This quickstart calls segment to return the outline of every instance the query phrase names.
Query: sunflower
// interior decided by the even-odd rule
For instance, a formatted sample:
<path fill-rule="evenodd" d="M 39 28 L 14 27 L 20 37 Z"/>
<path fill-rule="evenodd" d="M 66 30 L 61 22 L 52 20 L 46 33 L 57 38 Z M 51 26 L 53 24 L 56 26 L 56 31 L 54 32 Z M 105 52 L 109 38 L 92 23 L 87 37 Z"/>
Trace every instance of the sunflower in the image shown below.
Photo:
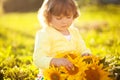
<path fill-rule="evenodd" d="M 74 65 L 73 69 L 69 71 L 70 70 L 66 70 L 66 68 L 62 67 L 64 66 L 59 67 L 59 71 L 60 71 L 62 75 L 67 76 L 63 79 L 66 80 L 84 80 L 84 75 L 85 77 L 84 71 L 85 71 L 87 67 L 85 67 L 85 62 L 83 62 L 83 58 L 82 60 L 80 53 L 77 52 L 79 51 L 73 51 L 69 52 L 71 51 L 65 51 L 67 52 L 64 52 L 60 53 L 62 52 L 57 52 L 57 55 L 54 57 L 59 58 L 66 58 L 67 59 L 74 64 Z"/>
<path fill-rule="evenodd" d="M 53 66 L 48 69 L 45 69 L 43 72 L 45 80 L 65 80 L 65 75 L 62 75 L 59 69 Z"/>
<path fill-rule="evenodd" d="M 67 76 L 67 80 L 84 80 L 84 71 L 82 71 L 83 66 L 81 69 L 79 66 L 74 66 L 74 70 L 72 71 L 68 71 Z"/>
<path fill-rule="evenodd" d="M 87 63 L 87 64 L 94 63 L 98 64 L 100 62 L 100 58 L 95 56 L 84 56 L 83 59 L 83 61 Z"/>
<path fill-rule="evenodd" d="M 102 80 L 98 78 L 102 77 L 101 76 L 100 72 L 101 73 L 105 73 L 103 71 L 99 71 L 99 69 L 97 65 L 95 65 L 99 63 L 99 59 L 95 57 L 91 56 L 87 57 L 81 57 L 80 53 L 79 55 L 78 52 L 74 51 L 71 52 L 67 52 L 59 53 L 61 52 L 57 53 L 58 54 L 54 57 L 59 58 L 64 58 L 68 59 L 71 63 L 73 63 L 74 66 L 72 70 L 70 70 L 70 71 L 66 69 L 66 68 L 62 66 L 58 68 L 53 66 L 48 69 L 47 68 L 44 72 L 44 76 L 45 80 L 93 80 L 93 78 L 92 78 L 87 74 L 91 74 L 91 75 L 95 74 L 98 76 L 94 78 L 96 79 L 94 80 Z M 92 72 L 93 74 L 90 73 Z M 95 73 L 98 72 L 97 74 Z M 101 67 L 100 69 L 102 69 Z"/>
<path fill-rule="evenodd" d="M 72 62 L 74 65 L 74 67 L 72 71 L 68 71 L 67 75 L 68 73 L 67 80 L 86 80 L 84 78 L 85 74 L 84 71 L 88 69 L 87 68 L 85 65 L 86 65 L 84 61 L 83 63 L 83 60 L 80 55 L 68 54 L 67 56 L 68 60 Z"/>
<path fill-rule="evenodd" d="M 87 74 L 85 76 L 86 80 L 112 80 L 108 77 L 110 73 L 106 71 L 103 69 L 103 65 L 101 64 L 99 64 L 100 59 L 94 56 L 90 56 L 88 57 L 84 57 L 85 60 L 82 60 L 86 62 L 88 68 L 89 69 L 85 70 L 85 74 Z"/>
<path fill-rule="evenodd" d="M 86 77 L 85 75 L 86 80 L 100 80 L 100 74 L 97 67 L 99 66 L 93 65 L 95 66 L 92 65 L 87 68 L 89 69 L 85 71 Z"/>

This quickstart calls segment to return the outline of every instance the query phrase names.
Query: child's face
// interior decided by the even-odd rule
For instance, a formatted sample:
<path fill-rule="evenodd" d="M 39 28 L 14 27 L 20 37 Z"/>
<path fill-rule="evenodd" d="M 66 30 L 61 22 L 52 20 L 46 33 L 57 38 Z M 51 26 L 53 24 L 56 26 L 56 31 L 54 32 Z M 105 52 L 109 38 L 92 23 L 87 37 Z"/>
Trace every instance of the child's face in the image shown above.
<path fill-rule="evenodd" d="M 52 18 L 50 23 L 53 25 L 51 26 L 60 31 L 62 31 L 69 29 L 68 28 L 72 23 L 74 19 L 73 20 L 73 15 L 67 16 L 62 16 L 64 15 L 58 16 L 56 16 L 52 15 Z"/>

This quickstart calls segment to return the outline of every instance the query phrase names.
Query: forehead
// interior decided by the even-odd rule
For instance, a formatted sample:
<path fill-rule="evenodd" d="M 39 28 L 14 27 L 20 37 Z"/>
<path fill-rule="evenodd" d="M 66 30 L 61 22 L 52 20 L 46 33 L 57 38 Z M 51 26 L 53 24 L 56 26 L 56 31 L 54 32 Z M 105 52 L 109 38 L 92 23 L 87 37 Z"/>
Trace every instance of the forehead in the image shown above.
<path fill-rule="evenodd" d="M 50 15 L 55 18 L 60 17 L 61 18 L 68 17 L 68 16 L 72 18 L 74 16 L 72 15 L 67 15 L 67 16 L 62 14 L 60 15 Z"/>
<path fill-rule="evenodd" d="M 52 0 L 54 1 L 49 8 L 50 8 L 50 12 L 52 15 L 59 16 L 63 15 L 66 16 L 74 14 L 74 9 L 75 11 L 74 7 L 75 9 L 74 3 L 70 0 Z"/>

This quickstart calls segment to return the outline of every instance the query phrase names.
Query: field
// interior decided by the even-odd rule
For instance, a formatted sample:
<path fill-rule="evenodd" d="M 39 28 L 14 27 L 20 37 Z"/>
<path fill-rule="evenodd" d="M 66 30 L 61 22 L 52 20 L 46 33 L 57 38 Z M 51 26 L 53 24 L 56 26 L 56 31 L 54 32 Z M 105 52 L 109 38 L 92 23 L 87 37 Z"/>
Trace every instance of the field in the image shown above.
<path fill-rule="evenodd" d="M 32 56 L 34 49 L 34 41 L 35 35 L 37 30 L 41 28 L 37 19 L 37 12 L 33 12 L 29 13 L 16 13 L 2 14 L 0 17 L 0 80 L 33 80 L 36 76 L 38 72 L 38 70 L 32 61 Z M 82 36 L 85 41 L 86 45 L 90 48 L 93 54 L 94 55 L 102 57 L 106 57 L 106 60 L 110 62 L 112 66 L 113 76 L 117 76 L 113 74 L 118 73 L 116 74 L 120 75 L 120 29 L 120 6 L 110 5 L 107 6 L 97 7 L 94 6 L 90 7 L 85 7 L 80 10 L 81 14 L 75 21 L 75 26 L 79 28 Z"/>

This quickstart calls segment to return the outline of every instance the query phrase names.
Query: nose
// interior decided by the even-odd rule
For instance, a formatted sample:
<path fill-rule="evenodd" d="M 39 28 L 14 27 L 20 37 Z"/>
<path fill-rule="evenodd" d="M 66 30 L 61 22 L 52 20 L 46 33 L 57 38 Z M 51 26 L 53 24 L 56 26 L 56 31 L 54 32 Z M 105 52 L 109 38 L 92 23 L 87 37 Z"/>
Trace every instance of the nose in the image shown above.
<path fill-rule="evenodd" d="M 66 18 L 62 18 L 61 22 L 64 24 L 67 24 L 67 19 Z"/>

